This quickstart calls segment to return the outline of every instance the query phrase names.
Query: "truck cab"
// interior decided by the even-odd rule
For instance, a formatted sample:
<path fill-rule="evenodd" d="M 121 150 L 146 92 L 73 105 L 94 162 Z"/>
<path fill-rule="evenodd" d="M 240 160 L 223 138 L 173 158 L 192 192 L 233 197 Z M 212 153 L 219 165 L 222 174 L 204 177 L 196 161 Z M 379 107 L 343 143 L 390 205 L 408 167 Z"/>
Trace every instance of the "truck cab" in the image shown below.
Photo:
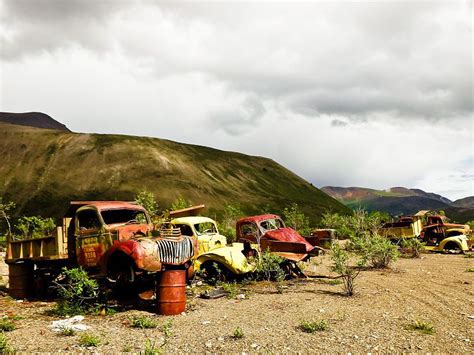
<path fill-rule="evenodd" d="M 318 254 L 319 248 L 312 245 L 296 231 L 286 226 L 280 216 L 271 214 L 262 215 L 243 218 L 237 221 L 236 228 L 237 241 L 243 243 L 259 244 L 261 251 L 268 250 L 277 254 L 288 260 L 297 261 L 301 261 L 306 259 L 311 256 Z"/>
<path fill-rule="evenodd" d="M 182 235 L 193 237 L 198 241 L 199 249 L 199 254 L 201 254 L 217 248 L 225 247 L 227 245 L 227 241 L 226 237 L 220 234 L 216 222 L 211 218 L 199 216 L 190 216 L 186 217 L 176 218 L 171 221 L 171 225 L 180 229 Z"/>

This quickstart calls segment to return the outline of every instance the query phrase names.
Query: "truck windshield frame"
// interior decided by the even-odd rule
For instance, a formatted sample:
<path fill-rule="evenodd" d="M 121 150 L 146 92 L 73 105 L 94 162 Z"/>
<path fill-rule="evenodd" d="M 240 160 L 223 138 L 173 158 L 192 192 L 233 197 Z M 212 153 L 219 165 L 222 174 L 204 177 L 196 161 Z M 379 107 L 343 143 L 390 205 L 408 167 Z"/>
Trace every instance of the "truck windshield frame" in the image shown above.
<path fill-rule="evenodd" d="M 112 209 L 108 210 L 104 210 L 100 211 L 101 216 L 103 220 L 106 225 L 123 224 L 149 224 L 149 220 L 147 214 L 143 210 L 125 209 Z"/>

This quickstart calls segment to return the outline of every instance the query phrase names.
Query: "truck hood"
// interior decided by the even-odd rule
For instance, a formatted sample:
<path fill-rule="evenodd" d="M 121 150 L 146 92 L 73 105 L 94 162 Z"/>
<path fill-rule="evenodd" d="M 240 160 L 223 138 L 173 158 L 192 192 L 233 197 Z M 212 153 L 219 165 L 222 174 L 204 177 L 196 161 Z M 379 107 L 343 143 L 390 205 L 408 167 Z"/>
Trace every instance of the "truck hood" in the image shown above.
<path fill-rule="evenodd" d="M 126 225 L 120 224 L 122 225 L 113 225 L 108 228 L 110 232 L 117 233 L 120 241 L 127 240 L 132 238 L 138 235 L 147 235 L 152 229 L 150 225 L 146 224 L 130 224 Z"/>
<path fill-rule="evenodd" d="M 262 238 L 266 238 L 272 240 L 283 242 L 301 243 L 305 245 L 307 253 L 310 253 L 314 248 L 309 242 L 297 232 L 291 228 L 285 227 L 286 228 L 275 229 L 277 230 L 268 231 L 264 234 Z"/>

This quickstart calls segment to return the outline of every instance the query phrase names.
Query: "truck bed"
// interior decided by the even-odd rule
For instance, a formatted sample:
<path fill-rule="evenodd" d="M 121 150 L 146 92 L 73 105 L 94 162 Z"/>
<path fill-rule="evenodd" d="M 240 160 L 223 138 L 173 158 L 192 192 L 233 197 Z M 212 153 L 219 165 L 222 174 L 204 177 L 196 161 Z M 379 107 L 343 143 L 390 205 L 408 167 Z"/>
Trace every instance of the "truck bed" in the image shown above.
<path fill-rule="evenodd" d="M 57 227 L 55 235 L 16 241 L 10 241 L 7 243 L 6 262 L 9 263 L 14 263 L 18 261 L 25 260 L 38 261 L 51 260 L 68 259 L 67 240 L 66 233 L 64 233 L 62 227 Z"/>

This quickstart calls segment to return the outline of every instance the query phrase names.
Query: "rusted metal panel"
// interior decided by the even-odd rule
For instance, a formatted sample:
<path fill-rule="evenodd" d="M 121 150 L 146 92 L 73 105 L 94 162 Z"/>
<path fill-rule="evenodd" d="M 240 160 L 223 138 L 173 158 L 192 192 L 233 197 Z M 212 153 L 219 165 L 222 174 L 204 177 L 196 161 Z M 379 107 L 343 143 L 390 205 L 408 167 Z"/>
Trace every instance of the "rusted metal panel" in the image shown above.
<path fill-rule="evenodd" d="M 243 218 L 237 221 L 236 228 L 237 240 L 241 242 L 246 242 L 256 243 L 260 242 L 261 249 L 269 248 L 271 252 L 273 252 L 284 255 L 285 258 L 298 261 L 303 259 L 309 255 L 316 252 L 316 248 L 312 245 L 296 231 L 291 228 L 285 226 L 284 223 L 278 215 L 272 214 L 261 215 Z"/>

